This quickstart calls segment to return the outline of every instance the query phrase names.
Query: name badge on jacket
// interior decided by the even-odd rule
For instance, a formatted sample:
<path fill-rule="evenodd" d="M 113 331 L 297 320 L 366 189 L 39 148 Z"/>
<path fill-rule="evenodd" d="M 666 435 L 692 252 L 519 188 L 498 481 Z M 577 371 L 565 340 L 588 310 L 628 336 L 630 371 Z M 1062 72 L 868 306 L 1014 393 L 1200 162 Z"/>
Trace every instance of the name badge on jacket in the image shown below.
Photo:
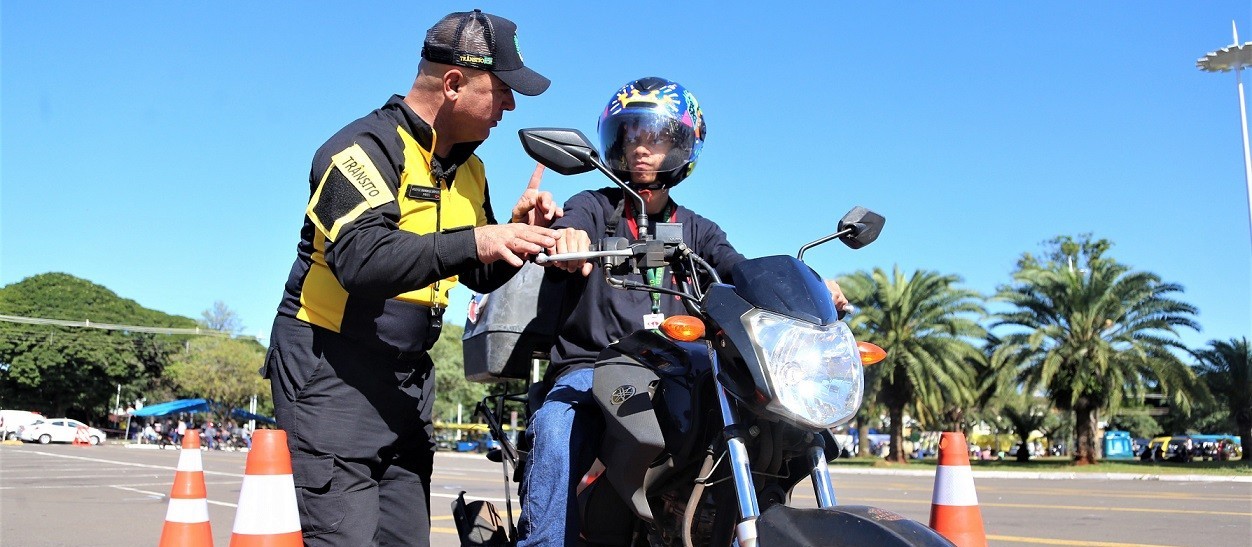
<path fill-rule="evenodd" d="M 426 201 L 439 202 L 441 197 L 440 189 L 413 185 L 410 185 L 407 190 L 406 195 L 407 198 Z"/>

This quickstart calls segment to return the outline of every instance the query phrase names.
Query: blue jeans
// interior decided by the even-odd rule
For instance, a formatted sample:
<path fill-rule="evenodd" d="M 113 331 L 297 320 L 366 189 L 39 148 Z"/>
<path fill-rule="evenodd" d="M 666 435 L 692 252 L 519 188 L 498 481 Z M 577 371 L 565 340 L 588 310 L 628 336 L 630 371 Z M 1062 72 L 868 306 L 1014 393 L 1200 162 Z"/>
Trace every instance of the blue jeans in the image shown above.
<path fill-rule="evenodd" d="M 519 530 L 521 537 L 517 547 L 579 545 L 579 522 L 575 498 L 575 489 L 582 473 L 593 463 L 600 436 L 595 426 L 599 417 L 592 393 L 593 368 L 573 370 L 558 378 L 539 409 L 532 417 L 526 433 L 532 442 L 525 476 Z"/>

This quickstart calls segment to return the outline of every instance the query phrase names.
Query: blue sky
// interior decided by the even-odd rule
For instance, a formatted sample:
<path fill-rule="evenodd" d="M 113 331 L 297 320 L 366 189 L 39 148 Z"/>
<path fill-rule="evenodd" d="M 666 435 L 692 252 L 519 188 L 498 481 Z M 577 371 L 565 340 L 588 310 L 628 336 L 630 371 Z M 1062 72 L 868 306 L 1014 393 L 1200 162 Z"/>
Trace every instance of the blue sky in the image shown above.
<path fill-rule="evenodd" d="M 220 299 L 241 316 L 246 333 L 266 337 L 298 240 L 312 152 L 337 129 L 409 88 L 425 30 L 445 13 L 478 7 L 516 21 L 525 62 L 554 81 L 545 95 L 523 97 L 478 152 L 486 163 L 497 210 L 508 210 L 533 168 L 515 137 L 520 127 L 563 126 L 594 134 L 596 117 L 618 85 L 653 74 L 681 82 L 699 98 L 707 114 L 709 137 L 695 174 L 675 191 L 676 200 L 721 223 L 745 255 L 794 254 L 800 245 L 827 234 L 850 206 L 865 205 L 888 218 L 879 242 L 857 252 L 832 244 L 806 252 L 808 263 L 827 277 L 877 267 L 960 275 L 964 286 L 988 295 L 1007 280 L 1019 256 L 1055 236 L 1088 233 L 1113 241 L 1112 257 L 1186 287 L 1182 299 L 1197 306 L 1204 331 L 1182 333 L 1191 347 L 1252 332 L 1252 255 L 1235 75 L 1201 73 L 1195 59 L 1231 43 L 1232 20 L 1252 40 L 1252 2 L 929 2 L 923 3 L 685 2 L 680 5 L 568 2 L 5 2 L 0 9 L 0 286 L 52 270 L 86 278 L 147 307 L 195 318 Z M 549 173 L 543 185 L 561 199 L 608 182 L 594 173 L 565 178 Z M 456 288 L 448 320 L 462 323 L 469 290 Z"/>

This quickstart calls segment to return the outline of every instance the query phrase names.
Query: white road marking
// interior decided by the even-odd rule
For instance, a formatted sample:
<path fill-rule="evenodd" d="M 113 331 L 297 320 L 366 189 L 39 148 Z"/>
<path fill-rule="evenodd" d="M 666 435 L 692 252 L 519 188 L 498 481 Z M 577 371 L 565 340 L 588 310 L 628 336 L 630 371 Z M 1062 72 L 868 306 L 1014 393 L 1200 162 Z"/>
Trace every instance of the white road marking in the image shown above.
<path fill-rule="evenodd" d="M 83 457 L 36 451 L 30 453 L 56 457 L 102 463 L 106 463 L 132 467 L 176 471 L 177 466 L 167 466 L 126 462 L 122 461 Z M 230 473 L 205 470 L 204 475 L 216 475 L 242 478 L 244 474 L 238 473 Z"/>

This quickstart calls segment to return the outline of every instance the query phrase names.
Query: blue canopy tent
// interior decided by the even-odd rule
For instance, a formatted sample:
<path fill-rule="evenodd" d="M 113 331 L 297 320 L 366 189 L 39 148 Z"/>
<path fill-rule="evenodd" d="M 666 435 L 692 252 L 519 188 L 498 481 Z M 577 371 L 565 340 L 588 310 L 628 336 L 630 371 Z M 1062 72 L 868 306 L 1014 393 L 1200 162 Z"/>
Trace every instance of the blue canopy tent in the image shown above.
<path fill-rule="evenodd" d="M 222 409 L 222 405 L 206 399 L 201 398 L 197 399 L 184 399 L 149 405 L 132 412 L 129 417 L 159 417 L 185 413 L 191 413 L 208 412 Z M 276 421 L 272 418 L 235 408 L 230 410 L 229 415 L 242 420 L 255 420 L 261 423 L 276 425 Z M 130 426 L 128 417 L 127 432 Z"/>
<path fill-rule="evenodd" d="M 276 420 L 272 418 L 257 414 L 252 413 L 244 410 L 236 408 L 231 411 L 230 415 L 233 417 L 244 420 L 255 420 L 258 422 L 272 425 L 276 425 Z"/>
<path fill-rule="evenodd" d="M 142 417 L 157 417 L 183 413 L 207 412 L 211 410 L 211 403 L 205 399 L 182 399 L 146 406 L 131 413 L 131 416 Z"/>

